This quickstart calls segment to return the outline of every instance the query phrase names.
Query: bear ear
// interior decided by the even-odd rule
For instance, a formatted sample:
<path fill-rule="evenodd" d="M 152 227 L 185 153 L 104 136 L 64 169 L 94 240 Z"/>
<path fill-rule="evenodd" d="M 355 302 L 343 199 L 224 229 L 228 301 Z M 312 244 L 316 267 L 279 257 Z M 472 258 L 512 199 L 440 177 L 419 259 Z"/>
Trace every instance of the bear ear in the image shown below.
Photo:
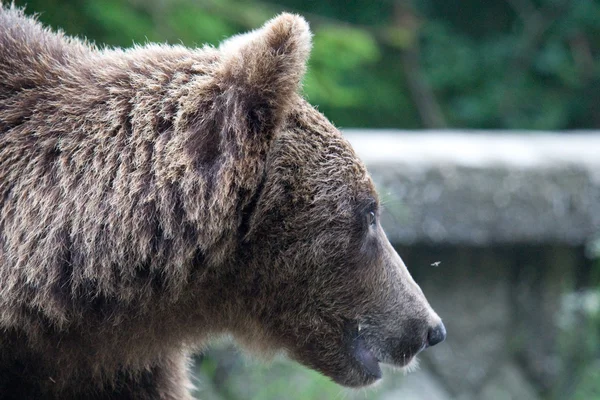
<path fill-rule="evenodd" d="M 238 101 L 242 101 L 246 109 L 256 116 L 261 116 L 262 121 L 253 121 L 260 123 L 270 122 L 275 124 L 287 110 L 295 94 L 299 90 L 301 81 L 304 75 L 311 47 L 311 33 L 307 22 L 301 16 L 284 13 L 269 21 L 260 29 L 228 39 L 219 46 L 222 57 L 222 64 L 217 76 L 224 90 L 234 90 Z M 263 120 L 268 116 L 272 121 Z"/>

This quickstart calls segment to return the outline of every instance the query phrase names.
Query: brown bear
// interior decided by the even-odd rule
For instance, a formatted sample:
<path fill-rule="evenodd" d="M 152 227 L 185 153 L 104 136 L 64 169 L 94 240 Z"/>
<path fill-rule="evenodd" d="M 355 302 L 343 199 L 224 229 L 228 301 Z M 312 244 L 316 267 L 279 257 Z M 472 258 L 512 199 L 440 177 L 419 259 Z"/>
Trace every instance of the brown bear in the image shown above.
<path fill-rule="evenodd" d="M 380 204 L 367 170 L 337 129 L 298 94 L 311 45 L 311 32 L 302 17 L 283 13 L 255 32 L 228 40 L 218 48 L 207 46 L 199 49 L 151 44 L 126 50 L 103 48 L 50 31 L 16 7 L 0 6 L 0 396 L 4 399 L 46 398 L 53 399 L 189 399 L 188 356 L 210 338 L 228 332 L 247 348 L 260 353 L 280 352 L 348 387 L 365 386 L 381 378 L 380 362 L 405 367 L 423 349 L 444 340 L 445 329 L 386 237 L 379 223 Z"/>

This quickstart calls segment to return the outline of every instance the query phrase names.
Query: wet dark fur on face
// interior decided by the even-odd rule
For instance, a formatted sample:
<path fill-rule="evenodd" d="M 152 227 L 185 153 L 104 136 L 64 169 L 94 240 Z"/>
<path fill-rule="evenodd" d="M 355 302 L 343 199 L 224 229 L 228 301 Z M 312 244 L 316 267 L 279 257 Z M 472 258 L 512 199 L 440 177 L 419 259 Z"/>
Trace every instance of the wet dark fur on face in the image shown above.
<path fill-rule="evenodd" d="M 188 355 L 214 335 L 231 332 L 245 347 L 260 353 L 279 351 L 347 386 L 362 386 L 380 378 L 379 361 L 403 366 L 427 344 L 429 327 L 441 324 L 379 227 L 377 195 L 365 168 L 341 134 L 298 94 L 312 40 L 308 26 L 300 16 L 284 14 L 268 22 L 261 30 L 228 40 L 218 48 L 189 49 L 180 46 L 148 45 L 127 50 L 100 48 L 46 29 L 16 8 L 0 6 L 0 392 L 8 398 L 189 398 Z"/>

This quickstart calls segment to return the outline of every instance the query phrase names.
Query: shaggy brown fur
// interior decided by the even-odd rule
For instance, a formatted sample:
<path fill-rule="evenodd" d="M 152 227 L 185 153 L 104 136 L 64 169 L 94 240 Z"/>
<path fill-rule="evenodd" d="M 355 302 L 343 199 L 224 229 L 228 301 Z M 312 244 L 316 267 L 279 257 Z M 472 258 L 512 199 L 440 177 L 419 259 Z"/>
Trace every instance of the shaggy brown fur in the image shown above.
<path fill-rule="evenodd" d="M 4 398 L 95 398 L 188 399 L 187 355 L 213 335 L 229 332 L 245 345 L 259 352 L 286 351 L 290 356 L 348 386 L 367 385 L 380 377 L 379 361 L 405 366 L 420 349 L 444 339 L 443 327 L 385 237 L 377 221 L 378 200 L 366 169 L 337 130 L 297 94 L 310 48 L 310 32 L 303 18 L 286 13 L 267 23 L 261 30 L 231 39 L 218 48 L 188 49 L 180 46 L 148 45 L 127 50 L 98 48 L 48 30 L 15 8 L 0 6 L 0 392 Z"/>

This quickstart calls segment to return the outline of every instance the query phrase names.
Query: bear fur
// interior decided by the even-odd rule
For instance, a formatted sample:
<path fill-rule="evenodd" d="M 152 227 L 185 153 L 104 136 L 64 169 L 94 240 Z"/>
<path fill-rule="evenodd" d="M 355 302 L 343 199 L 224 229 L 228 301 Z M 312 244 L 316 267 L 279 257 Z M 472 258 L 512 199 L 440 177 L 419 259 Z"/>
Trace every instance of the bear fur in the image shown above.
<path fill-rule="evenodd" d="M 378 198 L 368 173 L 340 132 L 298 94 L 312 43 L 308 24 L 298 15 L 282 14 L 257 31 L 230 39 L 217 48 L 207 46 L 198 49 L 151 44 L 126 50 L 102 48 L 48 29 L 13 6 L 0 6 L 0 392 L 2 398 L 189 399 L 188 356 L 214 336 L 229 333 L 248 349 L 264 354 L 279 351 L 349 387 L 367 385 L 380 378 L 379 362 L 406 366 L 419 351 L 444 339 L 445 332 L 438 316 L 434 313 L 380 228 Z"/>

